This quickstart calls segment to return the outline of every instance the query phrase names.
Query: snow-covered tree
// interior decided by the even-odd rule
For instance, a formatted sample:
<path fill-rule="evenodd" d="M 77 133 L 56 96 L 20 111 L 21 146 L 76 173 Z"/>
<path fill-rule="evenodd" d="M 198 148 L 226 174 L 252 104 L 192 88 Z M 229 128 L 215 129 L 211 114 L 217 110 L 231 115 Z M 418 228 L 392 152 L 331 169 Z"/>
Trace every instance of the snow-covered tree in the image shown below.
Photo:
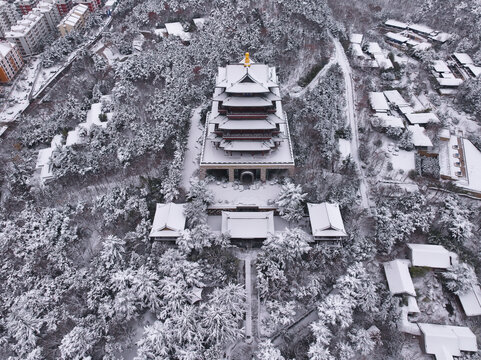
<path fill-rule="evenodd" d="M 296 222 L 302 219 L 304 215 L 304 202 L 307 194 L 302 192 L 302 189 L 300 185 L 297 185 L 291 182 L 287 182 L 282 188 L 275 202 L 278 209 L 280 215 L 285 219 L 290 222 L 292 221 Z"/>
<path fill-rule="evenodd" d="M 471 211 L 467 208 L 454 196 L 447 196 L 444 202 L 444 207 L 441 212 L 440 224 L 446 228 L 453 239 L 457 241 L 463 242 L 471 237 L 474 226 L 469 218 Z"/>
<path fill-rule="evenodd" d="M 473 286 L 476 286 L 478 282 L 476 274 L 473 268 L 469 265 L 465 263 L 459 263 L 454 265 L 447 271 L 442 273 L 442 277 L 444 278 L 446 286 L 448 289 L 458 295 L 462 294 L 470 290 L 472 290 Z"/>
<path fill-rule="evenodd" d="M 285 360 L 285 359 L 281 354 L 280 350 L 275 347 L 270 340 L 266 340 L 262 342 L 261 342 L 255 355 L 255 359 L 260 360 Z"/>

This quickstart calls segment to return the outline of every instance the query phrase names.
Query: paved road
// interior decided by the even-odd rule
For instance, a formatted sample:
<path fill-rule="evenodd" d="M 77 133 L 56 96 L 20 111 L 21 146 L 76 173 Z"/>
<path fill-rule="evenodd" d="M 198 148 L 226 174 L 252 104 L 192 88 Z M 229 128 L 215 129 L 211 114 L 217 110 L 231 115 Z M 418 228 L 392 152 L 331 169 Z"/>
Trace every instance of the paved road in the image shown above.
<path fill-rule="evenodd" d="M 361 182 L 360 186 L 361 202 L 362 207 L 369 210 L 369 200 L 367 183 L 364 171 L 361 166 L 361 162 L 359 156 L 359 139 L 358 128 L 355 116 L 355 97 L 354 86 L 352 78 L 352 70 L 346 55 L 342 46 L 338 39 L 332 37 L 335 47 L 336 61 L 339 65 L 344 75 L 345 89 L 346 93 L 347 109 L 346 114 L 351 130 L 351 155 L 358 167 Z"/>

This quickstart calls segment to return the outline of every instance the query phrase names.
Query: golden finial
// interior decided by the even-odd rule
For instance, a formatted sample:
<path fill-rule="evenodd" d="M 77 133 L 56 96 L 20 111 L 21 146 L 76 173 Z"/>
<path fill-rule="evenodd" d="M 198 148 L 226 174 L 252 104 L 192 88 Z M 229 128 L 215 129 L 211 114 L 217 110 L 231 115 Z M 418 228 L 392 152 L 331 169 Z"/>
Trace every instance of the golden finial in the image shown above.
<path fill-rule="evenodd" d="M 246 67 L 250 67 L 251 63 L 250 65 L 250 61 L 249 52 L 247 52 L 245 53 L 244 66 Z"/>

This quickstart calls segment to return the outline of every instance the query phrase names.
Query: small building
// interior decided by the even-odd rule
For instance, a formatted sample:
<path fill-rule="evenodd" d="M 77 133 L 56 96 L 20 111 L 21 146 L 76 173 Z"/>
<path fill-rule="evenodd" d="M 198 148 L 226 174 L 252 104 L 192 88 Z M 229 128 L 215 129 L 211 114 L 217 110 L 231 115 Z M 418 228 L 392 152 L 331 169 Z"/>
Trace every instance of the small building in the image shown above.
<path fill-rule="evenodd" d="M 351 44 L 357 44 L 361 45 L 363 40 L 363 34 L 354 33 L 350 35 L 350 40 Z"/>
<path fill-rule="evenodd" d="M 410 39 L 398 33 L 389 32 L 385 34 L 386 40 L 387 41 L 395 45 L 405 45 L 409 40 Z"/>
<path fill-rule="evenodd" d="M 452 35 L 448 33 L 443 32 L 437 33 L 439 34 L 429 36 L 430 39 L 436 42 L 441 44 L 444 43 L 452 37 Z"/>
<path fill-rule="evenodd" d="M 421 346 L 426 353 L 435 356 L 436 360 L 453 360 L 453 356 L 458 357 L 462 355 L 460 351 L 473 352 L 477 352 L 477 342 L 475 334 L 467 327 L 434 324 L 418 323 L 419 328 L 421 332 Z"/>
<path fill-rule="evenodd" d="M 376 63 L 377 63 L 378 67 L 384 70 L 388 70 L 394 68 L 392 61 L 383 54 L 374 54 L 373 56 Z"/>
<path fill-rule="evenodd" d="M 370 42 L 368 45 L 368 47 L 367 52 L 372 55 L 379 55 L 377 54 L 383 55 L 382 49 L 381 48 L 377 42 Z"/>
<path fill-rule="evenodd" d="M 57 26 L 58 29 L 62 37 L 66 35 L 75 30 L 77 31 L 81 29 L 85 26 L 85 21 L 89 14 L 89 10 L 87 6 L 83 4 L 79 4 L 72 8 L 66 16 L 62 20 Z"/>
<path fill-rule="evenodd" d="M 436 60 L 434 61 L 432 66 L 434 71 L 439 74 L 439 76 L 444 73 L 451 73 L 451 71 L 446 62 L 442 60 Z"/>
<path fill-rule="evenodd" d="M 415 244 L 411 243 L 406 245 L 410 250 L 410 258 L 412 266 L 427 267 L 432 268 L 443 269 L 447 269 L 451 267 L 456 260 L 457 257 L 442 246 L 441 245 L 421 244 Z"/>
<path fill-rule="evenodd" d="M 462 84 L 464 80 L 459 78 L 436 78 L 436 80 L 438 83 L 440 87 L 447 88 L 457 88 Z"/>
<path fill-rule="evenodd" d="M 347 235 L 338 203 L 326 203 L 317 204 L 307 203 L 312 234 L 315 241 L 325 241 L 333 243 L 338 243 L 347 238 Z"/>
<path fill-rule="evenodd" d="M 0 44 L 0 83 L 7 83 L 11 82 L 23 65 L 23 61 L 18 48 L 17 45 L 11 43 L 3 40 Z"/>
<path fill-rule="evenodd" d="M 354 43 L 352 43 L 351 46 L 351 52 L 353 56 L 359 58 L 364 59 L 369 58 L 363 51 L 360 44 Z"/>
<path fill-rule="evenodd" d="M 206 19 L 207 18 L 194 18 L 193 21 L 194 24 L 198 30 L 200 30 L 204 27 Z"/>
<path fill-rule="evenodd" d="M 479 285 L 476 285 L 470 290 L 465 293 L 458 296 L 461 304 L 466 315 L 467 316 L 477 316 L 481 315 L 481 289 Z"/>
<path fill-rule="evenodd" d="M 481 74 L 481 67 L 473 64 L 469 64 L 465 65 L 465 68 L 468 73 L 472 78 L 476 78 L 480 76 Z"/>
<path fill-rule="evenodd" d="M 222 219 L 221 232 L 224 234 L 229 234 L 230 238 L 236 240 L 265 240 L 270 234 L 274 235 L 274 211 L 252 212 L 238 212 L 222 211 Z"/>
<path fill-rule="evenodd" d="M 416 294 L 408 266 L 410 264 L 409 260 L 397 259 L 392 261 L 386 262 L 383 264 L 386 277 L 391 295 L 405 295 L 416 296 Z"/>
<path fill-rule="evenodd" d="M 400 31 L 402 30 L 406 30 L 408 27 L 408 25 L 406 23 L 399 21 L 391 19 L 388 19 L 384 24 L 385 27 Z"/>
<path fill-rule="evenodd" d="M 380 113 L 387 113 L 390 109 L 389 105 L 386 99 L 386 98 L 382 92 L 371 92 L 370 91 L 369 96 L 371 107 L 375 112 Z"/>
<path fill-rule="evenodd" d="M 157 204 L 151 232 L 150 233 L 149 237 L 154 240 L 175 241 L 185 229 L 186 218 L 184 214 L 184 204 L 164 203 L 166 204 Z"/>
<path fill-rule="evenodd" d="M 405 100 L 404 99 L 398 90 L 388 90 L 390 91 L 385 91 L 383 92 L 385 96 L 391 104 L 395 105 L 396 107 L 400 107 L 409 106 L 410 104 Z"/>
<path fill-rule="evenodd" d="M 474 64 L 473 60 L 471 58 L 468 54 L 464 53 L 454 53 L 452 56 L 452 57 L 456 62 L 457 64 L 461 66 L 465 66 L 470 64 Z"/>
<path fill-rule="evenodd" d="M 375 116 L 373 119 L 373 126 L 387 129 L 388 128 L 405 128 L 403 120 L 401 118 L 394 116 L 388 115 L 384 113 L 378 113 L 380 114 L 375 114 Z"/>
<path fill-rule="evenodd" d="M 408 24 L 408 29 L 413 32 L 420 35 L 428 37 L 429 36 L 434 34 L 435 32 L 434 30 L 427 26 L 420 24 L 410 24 L 409 26 Z"/>
<path fill-rule="evenodd" d="M 417 149 L 422 150 L 430 150 L 433 146 L 433 145 L 429 137 L 425 134 L 425 129 L 419 126 L 419 124 L 415 124 L 417 125 L 412 125 L 408 126 L 408 130 L 412 132 L 412 138 L 413 144 Z"/>
<path fill-rule="evenodd" d="M 436 114 L 430 112 L 426 112 L 424 113 L 417 113 L 405 114 L 405 116 L 411 125 L 420 124 L 420 125 L 424 125 L 430 123 L 439 123 L 440 121 Z"/>
<path fill-rule="evenodd" d="M 185 31 L 181 23 L 179 22 L 175 22 L 173 23 L 166 23 L 165 26 L 168 35 L 176 36 L 180 38 L 182 41 L 187 42 L 191 40 L 191 34 Z"/>

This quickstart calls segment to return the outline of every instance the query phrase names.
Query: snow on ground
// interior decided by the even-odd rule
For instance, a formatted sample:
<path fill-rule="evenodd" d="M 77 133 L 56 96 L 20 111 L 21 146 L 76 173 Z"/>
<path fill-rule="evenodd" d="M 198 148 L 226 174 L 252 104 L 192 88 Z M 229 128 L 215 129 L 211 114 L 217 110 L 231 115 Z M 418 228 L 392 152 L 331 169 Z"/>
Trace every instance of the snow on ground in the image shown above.
<path fill-rule="evenodd" d="M 36 94 L 53 78 L 61 71 L 63 70 L 64 66 L 64 64 L 58 64 L 48 68 L 42 68 L 38 76 L 35 80 L 33 88 L 32 94 Z"/>
<path fill-rule="evenodd" d="M 242 205 L 265 206 L 271 205 L 281 190 L 281 185 L 276 184 L 256 182 L 247 189 L 246 186 L 235 184 L 237 183 L 230 183 L 212 182 L 206 186 L 211 190 L 212 190 L 215 196 L 215 200 L 212 206 L 227 205 Z"/>
<path fill-rule="evenodd" d="M 199 161 L 199 157 L 202 145 L 202 138 L 204 127 L 200 122 L 201 114 L 202 107 L 200 106 L 194 110 L 191 120 L 191 124 L 189 132 L 189 136 L 187 145 L 184 157 L 184 166 L 182 174 L 182 185 L 186 191 L 190 186 L 189 180 L 198 169 Z"/>

